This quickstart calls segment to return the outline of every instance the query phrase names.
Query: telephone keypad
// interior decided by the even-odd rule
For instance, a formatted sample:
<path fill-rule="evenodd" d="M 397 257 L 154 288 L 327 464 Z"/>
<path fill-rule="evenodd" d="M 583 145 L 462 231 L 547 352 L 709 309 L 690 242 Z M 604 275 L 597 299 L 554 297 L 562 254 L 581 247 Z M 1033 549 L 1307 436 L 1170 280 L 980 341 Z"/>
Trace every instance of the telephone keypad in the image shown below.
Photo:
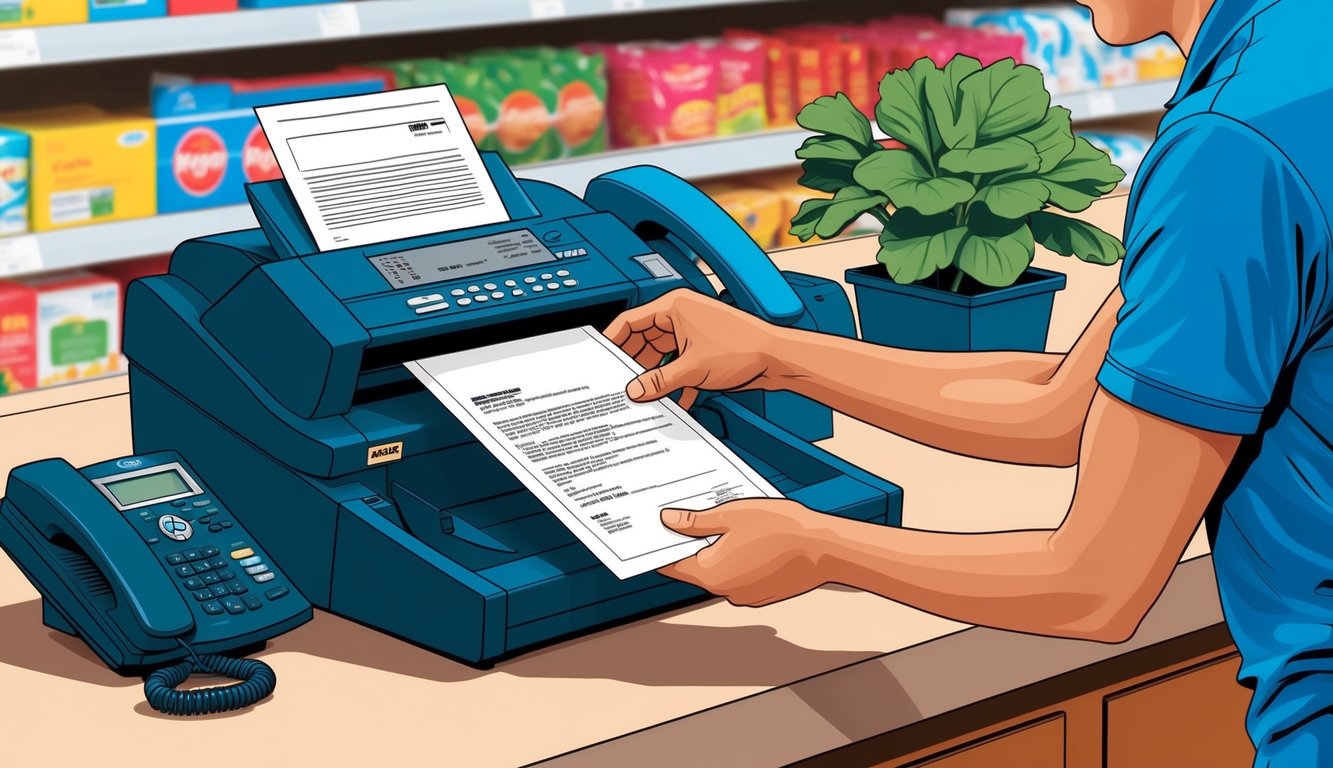
<path fill-rule="evenodd" d="M 187 561 L 182 553 L 171 553 L 165 557 L 167 563 L 174 566 L 183 564 Z"/>
<path fill-rule="evenodd" d="M 255 596 L 252 595 L 243 597 L 243 601 L 248 608 L 252 610 L 257 610 L 263 607 L 263 602 Z"/>
<path fill-rule="evenodd" d="M 206 586 L 205 582 L 201 579 L 197 577 L 192 577 L 185 580 L 185 584 L 188 589 L 195 590 L 203 590 Z"/>
<path fill-rule="evenodd" d="M 210 601 L 202 604 L 202 608 L 208 615 L 221 615 L 224 611 L 223 606 L 216 601 Z"/>
<path fill-rule="evenodd" d="M 193 592 L 193 596 L 197 601 L 202 602 L 212 600 L 213 596 L 211 590 L 198 590 Z"/>
<path fill-rule="evenodd" d="M 192 577 L 195 573 L 194 568 L 190 565 L 186 564 L 175 567 L 174 571 L 179 577 L 184 578 Z"/>
<path fill-rule="evenodd" d="M 202 559 L 203 556 L 200 550 L 188 550 L 183 553 L 184 560 L 192 562 Z"/>
<path fill-rule="evenodd" d="M 228 569 L 223 569 L 218 571 L 217 572 L 217 576 L 223 581 L 232 581 L 235 577 L 234 573 Z"/>
<path fill-rule="evenodd" d="M 196 573 L 203 573 L 212 570 L 213 566 L 209 563 L 205 561 L 200 561 L 193 563 L 192 567 Z"/>
<path fill-rule="evenodd" d="M 201 553 L 204 558 L 214 558 L 220 554 L 220 550 L 216 547 L 210 547 L 212 546 L 202 548 Z"/>
<path fill-rule="evenodd" d="M 275 574 L 271 572 L 264 573 L 258 574 L 253 577 L 255 581 L 261 583 L 269 581 L 275 578 Z"/>
<path fill-rule="evenodd" d="M 238 580 L 234 580 L 227 583 L 227 587 L 232 594 L 242 594 L 248 591 L 248 588 Z"/>
<path fill-rule="evenodd" d="M 222 598 L 221 602 L 226 611 L 234 615 L 243 613 L 247 610 L 244 602 L 238 598 L 229 596 Z"/>
<path fill-rule="evenodd" d="M 209 589 L 213 595 L 220 597 L 225 596 L 230 594 L 230 590 L 226 586 L 219 584 L 215 584 L 209 587 Z"/>
<path fill-rule="evenodd" d="M 216 584 L 222 581 L 216 573 L 203 573 L 200 578 L 206 584 Z"/>

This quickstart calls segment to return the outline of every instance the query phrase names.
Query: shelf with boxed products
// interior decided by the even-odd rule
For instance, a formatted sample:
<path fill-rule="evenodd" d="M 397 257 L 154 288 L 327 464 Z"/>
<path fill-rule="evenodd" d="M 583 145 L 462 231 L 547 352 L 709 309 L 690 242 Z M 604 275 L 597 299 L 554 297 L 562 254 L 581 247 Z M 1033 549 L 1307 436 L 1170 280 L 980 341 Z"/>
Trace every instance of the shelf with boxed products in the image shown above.
<path fill-rule="evenodd" d="M 247 205 L 217 207 L 18 236 L 0 238 L 0 277 L 73 268 L 168 252 L 187 239 L 213 233 L 257 226 Z M 518 176 L 544 181 L 581 193 L 589 180 L 605 172 L 635 165 L 654 165 L 686 178 L 696 179 L 743 174 L 793 166 L 798 162 L 793 153 L 809 134 L 805 130 L 791 129 L 739 135 L 725 138 L 656 145 L 515 167 Z M 1054 101 L 1070 108 L 1077 122 L 1158 111 L 1174 92 L 1175 82 L 1166 80 L 1095 92 L 1057 96 Z"/>
<path fill-rule="evenodd" d="M 104 23 L 69 23 L 88 20 L 86 11 L 79 18 L 52 18 L 49 26 L 21 26 L 0 22 L 0 69 L 171 55 L 314 42 L 339 38 L 384 36 L 494 26 L 621 13 L 660 11 L 753 3 L 762 0 L 491 0 L 487 2 L 443 2 L 439 0 L 362 0 L 316 3 L 305 0 L 250 0 L 233 12 L 162 16 Z"/>

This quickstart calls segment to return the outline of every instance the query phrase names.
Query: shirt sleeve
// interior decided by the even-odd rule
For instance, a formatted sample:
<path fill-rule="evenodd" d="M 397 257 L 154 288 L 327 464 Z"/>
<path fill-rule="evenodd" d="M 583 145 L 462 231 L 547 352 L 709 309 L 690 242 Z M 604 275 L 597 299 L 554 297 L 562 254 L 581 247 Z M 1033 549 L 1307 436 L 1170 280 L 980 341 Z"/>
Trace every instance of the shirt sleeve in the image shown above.
<path fill-rule="evenodd" d="M 1256 431 L 1282 371 L 1302 341 L 1308 238 L 1318 231 L 1308 188 L 1277 149 L 1250 128 L 1218 115 L 1200 115 L 1174 125 L 1159 139 L 1131 197 L 1121 286 L 1124 302 L 1098 382 L 1111 395 L 1137 408 L 1181 424 L 1220 433 L 1247 434 Z"/>

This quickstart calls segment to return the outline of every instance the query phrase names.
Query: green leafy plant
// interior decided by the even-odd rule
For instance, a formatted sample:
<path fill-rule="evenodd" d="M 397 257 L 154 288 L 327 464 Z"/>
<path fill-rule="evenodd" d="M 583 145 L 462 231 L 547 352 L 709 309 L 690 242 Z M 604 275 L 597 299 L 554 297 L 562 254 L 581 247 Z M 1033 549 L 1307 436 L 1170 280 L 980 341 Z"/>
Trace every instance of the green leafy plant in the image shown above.
<path fill-rule="evenodd" d="M 1098 198 L 1116 188 L 1125 175 L 1105 153 L 1072 133 L 1070 111 L 1053 106 L 1039 69 L 1006 59 L 983 68 L 976 59 L 959 55 L 941 69 L 925 58 L 883 77 L 875 117 L 880 130 L 904 146 L 888 149 L 875 140 L 869 121 L 843 93 L 821 97 L 799 111 L 798 124 L 816 133 L 796 153 L 804 162 L 800 184 L 833 196 L 805 201 L 791 221 L 791 234 L 805 240 L 834 237 L 863 214 L 870 213 L 883 223 L 878 258 L 894 281 L 903 284 L 951 277 L 950 290 L 958 291 L 965 275 L 988 287 L 1011 286 L 1031 264 L 1036 241 L 1060 254 L 1099 264 L 1114 264 L 1125 255 L 1120 240 L 1087 223 L 1046 210 L 1084 211 Z"/>

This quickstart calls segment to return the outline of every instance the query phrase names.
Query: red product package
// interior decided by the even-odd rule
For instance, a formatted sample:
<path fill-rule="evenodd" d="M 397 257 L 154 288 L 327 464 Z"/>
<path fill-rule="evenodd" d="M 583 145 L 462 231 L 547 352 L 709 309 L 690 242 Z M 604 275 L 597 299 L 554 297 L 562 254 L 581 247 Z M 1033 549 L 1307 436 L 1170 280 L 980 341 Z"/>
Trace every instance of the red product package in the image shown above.
<path fill-rule="evenodd" d="M 37 387 L 37 299 L 36 294 L 24 286 L 0 280 L 0 394 L 8 394 Z"/>
<path fill-rule="evenodd" d="M 726 29 L 723 37 L 732 40 L 756 40 L 763 46 L 766 58 L 765 75 L 765 95 L 767 124 L 771 127 L 793 126 L 797 113 L 803 104 L 797 104 L 795 81 L 795 53 L 784 39 L 749 30 L 735 29 Z"/>
<path fill-rule="evenodd" d="M 174 16 L 236 11 L 238 7 L 238 0 L 168 0 L 168 15 Z"/>
<path fill-rule="evenodd" d="M 608 64 L 608 98 L 611 114 L 611 140 L 615 147 L 630 147 L 711 137 L 716 133 L 716 107 L 719 75 L 715 56 L 698 45 L 626 44 L 606 49 Z"/>
<path fill-rule="evenodd" d="M 762 40 L 733 38 L 719 41 L 709 41 L 701 45 L 714 54 L 718 71 L 717 136 L 730 135 L 763 130 L 768 125 L 765 98 L 767 58 Z"/>

